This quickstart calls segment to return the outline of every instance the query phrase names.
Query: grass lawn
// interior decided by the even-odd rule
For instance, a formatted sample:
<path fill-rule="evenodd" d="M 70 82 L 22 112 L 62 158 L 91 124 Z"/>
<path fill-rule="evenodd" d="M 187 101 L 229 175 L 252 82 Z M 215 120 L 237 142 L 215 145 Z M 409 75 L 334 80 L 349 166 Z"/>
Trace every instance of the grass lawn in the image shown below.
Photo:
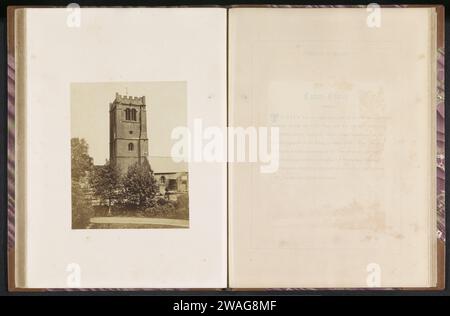
<path fill-rule="evenodd" d="M 132 224 L 100 224 L 94 223 L 96 224 L 91 224 L 89 225 L 89 229 L 151 229 L 163 229 L 170 228 L 168 229 L 187 228 L 185 227 L 179 227 L 171 225 L 164 225 L 142 224 L 138 224 L 140 225 Z"/>
<path fill-rule="evenodd" d="M 108 214 L 108 208 L 104 206 L 94 206 L 95 213 L 95 217 L 103 216 L 126 217 L 154 218 L 180 219 L 189 220 L 189 214 L 187 209 L 175 209 L 170 211 L 162 212 L 164 211 L 150 213 L 139 210 L 133 209 L 112 209 L 111 214 Z"/>

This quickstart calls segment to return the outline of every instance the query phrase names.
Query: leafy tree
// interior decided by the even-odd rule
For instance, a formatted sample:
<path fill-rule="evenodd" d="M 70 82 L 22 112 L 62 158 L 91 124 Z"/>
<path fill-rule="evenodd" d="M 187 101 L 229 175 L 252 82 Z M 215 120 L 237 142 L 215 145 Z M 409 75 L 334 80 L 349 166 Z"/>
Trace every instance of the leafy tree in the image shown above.
<path fill-rule="evenodd" d="M 93 165 L 93 160 L 88 154 L 88 146 L 87 142 L 83 139 L 75 138 L 71 138 L 71 165 L 72 179 L 77 181 L 81 178 L 87 175 L 87 174 L 91 169 Z"/>
<path fill-rule="evenodd" d="M 72 138 L 71 141 L 71 168 L 72 174 L 71 181 L 72 203 L 72 228 L 77 229 L 86 228 L 89 223 L 90 218 L 93 216 L 94 212 L 91 201 L 89 197 L 89 191 L 87 177 L 93 166 L 93 159 L 88 154 L 88 144 L 84 139 Z"/>
<path fill-rule="evenodd" d="M 129 167 L 127 173 L 124 177 L 123 181 L 124 193 L 126 197 L 128 203 L 136 205 L 140 209 L 144 209 L 147 207 L 153 206 L 154 202 L 154 198 L 157 191 L 156 181 L 153 175 L 153 172 L 148 162 L 146 160 L 143 164 L 135 163 Z"/>
<path fill-rule="evenodd" d="M 95 168 L 90 178 L 90 183 L 93 190 L 93 194 L 103 202 L 106 202 L 108 206 L 108 214 L 111 214 L 111 208 L 113 204 L 120 202 L 122 189 L 121 176 L 119 167 L 113 165 L 107 160 L 104 166 L 100 166 Z"/>
<path fill-rule="evenodd" d="M 90 218 L 94 216 L 94 210 L 91 202 L 89 198 L 86 198 L 89 194 L 85 188 L 83 187 L 81 183 L 76 181 L 72 181 L 72 229 L 85 229 L 90 223 Z"/>

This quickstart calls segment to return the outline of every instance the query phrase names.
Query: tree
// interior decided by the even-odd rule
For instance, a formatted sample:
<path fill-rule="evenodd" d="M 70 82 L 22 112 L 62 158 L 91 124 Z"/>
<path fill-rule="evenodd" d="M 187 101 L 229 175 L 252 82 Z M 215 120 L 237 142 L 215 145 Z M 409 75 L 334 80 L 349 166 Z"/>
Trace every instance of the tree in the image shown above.
<path fill-rule="evenodd" d="M 93 194 L 103 202 L 106 202 L 108 206 L 108 214 L 111 215 L 111 209 L 112 205 L 120 201 L 121 197 L 122 187 L 120 171 L 119 167 L 113 165 L 107 160 L 104 166 L 100 166 L 95 168 L 90 178 L 90 183 L 93 190 Z"/>
<path fill-rule="evenodd" d="M 136 205 L 140 209 L 144 209 L 153 205 L 154 203 L 154 199 L 157 189 L 156 181 L 154 177 L 150 166 L 146 160 L 143 164 L 135 163 L 129 167 L 127 173 L 124 177 L 123 182 L 124 192 L 128 203 Z"/>
<path fill-rule="evenodd" d="M 81 184 L 80 182 L 72 180 L 72 229 L 85 229 L 90 223 L 90 218 L 94 216 L 94 210 L 91 203 L 90 199 L 86 197 L 88 194 L 85 188 Z"/>
<path fill-rule="evenodd" d="M 72 228 L 77 229 L 86 228 L 89 223 L 90 217 L 93 217 L 93 210 L 91 201 L 89 197 L 87 177 L 93 166 L 93 159 L 88 154 L 88 144 L 84 139 L 72 138 L 71 141 L 71 170 L 72 174 L 71 181 L 72 205 Z"/>
<path fill-rule="evenodd" d="M 93 165 L 93 160 L 88 154 L 88 146 L 87 142 L 83 139 L 75 138 L 71 138 L 71 164 L 72 180 L 79 181 L 82 177 L 86 176 L 91 169 Z"/>

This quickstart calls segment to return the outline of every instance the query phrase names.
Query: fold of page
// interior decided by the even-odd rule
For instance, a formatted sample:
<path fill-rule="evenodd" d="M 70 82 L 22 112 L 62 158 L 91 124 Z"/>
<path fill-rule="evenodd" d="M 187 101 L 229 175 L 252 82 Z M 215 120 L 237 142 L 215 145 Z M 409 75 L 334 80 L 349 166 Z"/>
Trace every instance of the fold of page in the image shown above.
<path fill-rule="evenodd" d="M 219 288 L 227 286 L 226 223 L 226 163 L 189 162 L 189 228 L 123 229 L 71 229 L 71 121 L 74 113 L 85 120 L 85 124 L 77 126 L 78 130 L 90 129 L 89 135 L 102 134 L 107 141 L 101 146 L 108 147 L 108 131 L 97 126 L 107 126 L 109 105 L 93 102 L 108 84 L 130 83 L 129 87 L 137 91 L 147 83 L 154 83 L 152 92 L 160 88 L 160 97 L 174 98 L 166 88 L 172 81 L 179 91 L 185 91 L 187 126 L 191 128 L 195 119 L 201 116 L 206 124 L 226 128 L 226 10 L 215 8 L 173 8 L 169 9 L 119 8 L 114 9 L 81 8 L 78 25 L 73 9 L 26 9 L 26 55 L 27 77 L 26 106 L 26 158 L 26 229 L 25 288 L 66 288 L 75 286 L 85 288 Z M 71 101 L 90 98 L 86 91 L 91 92 L 93 97 L 91 107 L 101 106 L 105 114 L 98 122 L 92 122 L 91 109 L 83 103 L 83 110 L 71 108 Z M 152 95 L 146 95 L 148 115 L 157 115 Z M 161 135 L 148 133 L 151 152 L 155 143 Z M 167 111 L 157 121 L 171 124 L 171 113 Z M 81 91 L 85 94 L 71 95 L 74 91 Z M 124 89 L 121 94 L 134 93 Z"/>
<path fill-rule="evenodd" d="M 279 127 L 279 166 L 275 173 L 261 173 L 261 163 L 231 163 L 229 169 L 229 287 L 257 288 L 262 287 L 432 287 L 436 283 L 434 193 L 434 90 L 435 10 L 428 8 L 381 8 L 379 26 L 367 23 L 370 13 L 365 8 L 303 9 L 236 8 L 229 11 L 229 125 L 247 127 Z"/>

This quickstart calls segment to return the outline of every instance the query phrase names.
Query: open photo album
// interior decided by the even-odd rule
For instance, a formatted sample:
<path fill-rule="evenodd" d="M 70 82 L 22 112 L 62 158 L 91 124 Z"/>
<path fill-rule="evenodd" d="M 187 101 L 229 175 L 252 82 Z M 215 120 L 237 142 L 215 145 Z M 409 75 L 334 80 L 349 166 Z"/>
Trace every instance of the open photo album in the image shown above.
<path fill-rule="evenodd" d="M 444 287 L 445 227 L 445 174 L 443 6 L 286 7 L 82 8 L 71 4 L 63 8 L 10 7 L 8 11 L 8 133 L 9 192 L 8 227 L 9 289 L 14 291 L 64 289 L 390 289 L 438 289 Z"/>

